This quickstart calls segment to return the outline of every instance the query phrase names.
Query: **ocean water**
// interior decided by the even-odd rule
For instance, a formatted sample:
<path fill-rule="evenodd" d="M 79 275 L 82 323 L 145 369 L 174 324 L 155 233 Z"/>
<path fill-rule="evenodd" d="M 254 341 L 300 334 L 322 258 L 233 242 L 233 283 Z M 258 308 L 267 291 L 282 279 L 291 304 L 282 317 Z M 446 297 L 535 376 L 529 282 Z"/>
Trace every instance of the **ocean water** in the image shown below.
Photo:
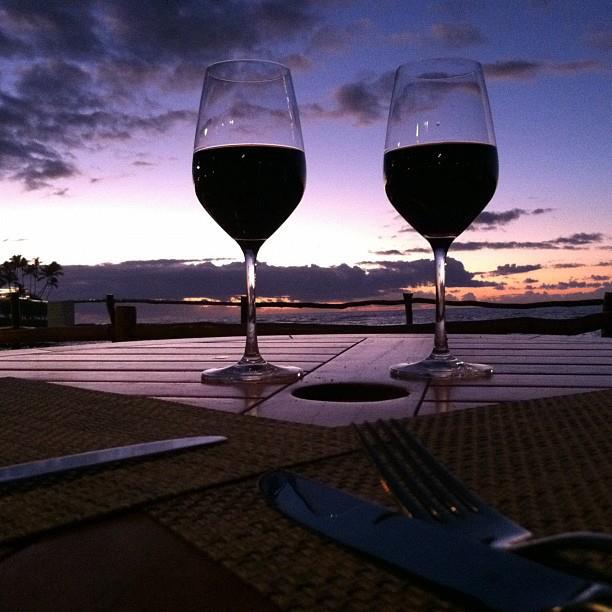
<path fill-rule="evenodd" d="M 258 322 L 313 323 L 375 325 L 400 325 L 406 322 L 403 307 L 384 308 L 361 310 L 350 309 L 342 310 L 330 310 L 312 309 L 307 312 L 302 309 L 259 309 Z M 187 305 L 159 305 L 137 304 L 138 322 L 143 323 L 210 322 L 225 322 L 236 323 L 240 321 L 240 307 L 207 307 Z M 527 309 L 495 309 L 453 306 L 447 308 L 447 321 L 461 321 L 495 319 L 518 317 L 537 317 L 553 319 L 576 318 L 601 311 L 601 306 Z M 108 324 L 109 320 L 105 306 L 101 304 L 77 305 L 75 314 L 76 324 Z M 413 322 L 418 323 L 434 322 L 434 307 L 419 307 L 413 309 Z M 15 348 L 29 348 L 22 345 L 0 344 L 0 351 Z M 600 336 L 602 332 L 598 331 L 588 332 L 583 336 Z M 58 343 L 46 343 L 42 342 L 30 346 L 54 346 Z M 64 344 L 80 344 L 77 342 L 68 342 Z"/>
<path fill-rule="evenodd" d="M 260 322 L 305 323 L 312 323 L 376 325 L 396 325 L 405 323 L 404 306 L 391 307 L 361 310 L 354 309 L 336 310 L 312 309 L 274 309 L 262 308 L 257 310 L 257 317 Z M 137 318 L 140 323 L 223 322 L 240 322 L 240 307 L 207 307 L 192 305 L 163 305 L 137 304 Z M 574 318 L 600 312 L 602 306 L 524 309 L 497 309 L 474 307 L 450 306 L 446 312 L 448 321 L 464 321 L 524 317 L 536 317 L 553 319 Z M 100 304 L 76 305 L 76 324 L 101 324 L 110 322 L 104 305 Z M 418 323 L 434 322 L 434 307 L 414 307 L 413 312 L 413 322 Z"/>
<path fill-rule="evenodd" d="M 320 311 L 308 313 L 280 313 L 268 316 L 262 308 L 262 314 L 257 316 L 259 321 L 266 321 L 347 324 L 378 325 L 396 325 L 405 323 L 405 315 L 403 307 L 399 309 L 388 309 L 361 311 L 352 310 L 336 311 Z M 477 307 L 446 307 L 446 321 L 464 321 L 494 319 L 526 317 L 536 317 L 554 319 L 574 318 L 601 311 L 601 307 L 596 306 L 592 307 L 524 309 L 492 309 Z M 434 307 L 413 309 L 413 323 L 424 323 L 433 322 L 435 318 Z"/>

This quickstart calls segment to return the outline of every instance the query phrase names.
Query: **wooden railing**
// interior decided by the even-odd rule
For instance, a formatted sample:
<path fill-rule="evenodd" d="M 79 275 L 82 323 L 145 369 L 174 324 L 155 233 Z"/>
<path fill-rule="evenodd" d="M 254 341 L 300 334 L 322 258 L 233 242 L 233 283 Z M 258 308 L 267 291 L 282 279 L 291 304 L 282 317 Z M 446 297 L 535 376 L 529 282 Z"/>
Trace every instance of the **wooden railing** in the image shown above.
<path fill-rule="evenodd" d="M 0 342 L 12 342 L 7 337 L 12 331 L 16 341 L 24 336 L 27 342 L 30 334 L 33 339 L 55 341 L 110 339 L 115 340 L 232 335 L 244 334 L 243 324 L 206 322 L 159 324 L 137 322 L 136 304 L 180 305 L 240 307 L 244 324 L 246 309 L 246 300 L 245 296 L 239 301 L 145 299 L 141 298 L 116 298 L 112 293 L 103 298 L 71 300 L 69 304 L 105 304 L 109 317 L 109 325 L 80 325 L 32 330 L 0 330 Z M 479 307 L 493 309 L 529 310 L 554 307 L 571 308 L 587 306 L 602 306 L 602 311 L 580 317 L 558 319 L 535 317 L 519 317 L 464 321 L 447 321 L 447 328 L 450 333 L 468 333 L 499 334 L 516 333 L 574 335 L 601 330 L 601 336 L 612 337 L 612 292 L 607 292 L 603 299 L 543 301 L 524 303 L 485 302 L 476 300 L 464 301 L 447 300 L 447 307 Z M 340 310 L 373 306 L 390 307 L 404 305 L 405 323 L 396 325 L 324 324 L 306 323 L 258 323 L 261 334 L 322 333 L 433 333 L 433 323 L 414 323 L 413 306 L 419 304 L 435 304 L 435 299 L 415 297 L 410 293 L 404 293 L 401 300 L 367 300 L 343 302 L 315 302 L 257 301 L 258 309 L 272 308 L 315 309 Z"/>
<path fill-rule="evenodd" d="M 548 319 L 540 317 L 519 317 L 465 321 L 448 321 L 447 326 L 450 333 L 527 333 L 573 335 L 601 330 L 603 336 L 612 336 L 612 293 L 606 293 L 603 299 L 538 301 L 525 303 L 491 302 L 472 300 L 461 301 L 447 300 L 447 307 L 478 307 L 496 309 L 530 310 L 554 307 L 571 308 L 590 306 L 602 306 L 601 312 L 580 317 L 561 319 Z M 435 304 L 435 299 L 430 298 L 414 297 L 412 293 L 404 292 L 401 299 L 395 300 L 378 299 L 342 302 L 315 302 L 257 301 L 257 309 L 270 308 L 314 309 L 338 310 L 376 306 L 387 307 L 404 305 L 405 325 L 361 325 L 349 324 L 259 323 L 261 331 L 265 328 L 270 333 L 288 333 L 289 328 L 300 333 L 321 333 L 364 332 L 377 333 L 407 331 L 414 333 L 428 333 L 433 331 L 433 323 L 414 324 L 413 308 L 415 304 Z M 102 301 L 106 303 L 112 325 L 124 324 L 131 328 L 137 324 L 135 306 L 131 311 L 126 304 L 174 304 L 208 306 L 240 307 L 242 325 L 246 320 L 246 296 L 242 296 L 240 301 L 188 300 L 139 299 L 117 298 L 109 294 Z M 122 322 L 115 320 L 121 312 Z"/>

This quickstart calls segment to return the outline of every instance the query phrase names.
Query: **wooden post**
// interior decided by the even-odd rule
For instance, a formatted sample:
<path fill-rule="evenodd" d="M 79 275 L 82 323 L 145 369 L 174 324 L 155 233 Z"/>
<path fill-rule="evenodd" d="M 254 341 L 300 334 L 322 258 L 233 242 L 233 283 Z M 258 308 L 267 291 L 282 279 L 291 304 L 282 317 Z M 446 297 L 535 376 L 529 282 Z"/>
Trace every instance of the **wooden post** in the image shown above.
<path fill-rule="evenodd" d="M 406 321 L 406 326 L 413 326 L 413 316 L 412 305 L 413 293 L 405 292 L 404 291 L 403 296 L 405 309 Z"/>
<path fill-rule="evenodd" d="M 10 294 L 11 313 L 11 317 L 12 325 L 13 329 L 19 329 L 21 325 L 21 308 L 19 294 L 15 292 Z"/>
<path fill-rule="evenodd" d="M 133 329 L 137 322 L 137 312 L 135 306 L 118 306 L 115 308 L 113 329 L 113 342 L 127 341 L 128 340 L 133 339 Z"/>
<path fill-rule="evenodd" d="M 612 337 L 612 292 L 607 292 L 604 294 L 603 305 L 603 313 L 608 315 L 608 320 L 603 323 L 602 329 L 601 333 L 602 337 Z"/>
<path fill-rule="evenodd" d="M 248 303 L 247 296 L 245 295 L 241 295 L 240 301 L 241 307 L 241 324 L 246 324 L 248 316 Z"/>
<path fill-rule="evenodd" d="M 115 299 L 113 294 L 106 294 L 106 305 L 107 311 L 109 315 L 111 325 L 114 325 L 115 321 Z"/>

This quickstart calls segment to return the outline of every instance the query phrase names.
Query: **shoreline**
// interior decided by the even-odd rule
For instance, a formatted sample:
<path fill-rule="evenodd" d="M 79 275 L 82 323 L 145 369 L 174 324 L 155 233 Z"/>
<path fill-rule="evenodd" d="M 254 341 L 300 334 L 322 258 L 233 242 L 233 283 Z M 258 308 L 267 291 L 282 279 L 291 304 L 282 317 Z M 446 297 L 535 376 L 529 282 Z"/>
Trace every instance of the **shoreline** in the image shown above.
<path fill-rule="evenodd" d="M 63 327 L 47 327 L 12 329 L 0 327 L 0 347 L 19 347 L 50 344 L 117 341 L 244 336 L 246 328 L 240 323 L 211 322 L 161 323 L 138 323 L 128 320 L 122 325 L 78 325 Z M 446 326 L 449 334 L 520 334 L 543 335 L 570 335 L 597 334 L 607 337 L 612 335 L 612 312 L 598 312 L 580 317 L 552 319 L 520 316 L 495 319 L 462 320 L 448 320 Z M 381 325 L 346 323 L 322 323 L 270 322 L 262 321 L 257 323 L 260 336 L 273 335 L 355 334 L 434 334 L 434 323 L 392 324 Z"/>

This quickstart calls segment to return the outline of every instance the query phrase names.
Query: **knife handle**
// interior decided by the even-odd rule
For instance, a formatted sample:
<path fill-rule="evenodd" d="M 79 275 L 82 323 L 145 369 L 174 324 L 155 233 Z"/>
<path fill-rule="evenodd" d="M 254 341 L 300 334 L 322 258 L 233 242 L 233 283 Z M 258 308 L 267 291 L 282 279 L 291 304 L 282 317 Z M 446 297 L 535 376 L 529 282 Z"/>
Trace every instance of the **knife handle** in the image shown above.
<path fill-rule="evenodd" d="M 612 610 L 612 587 L 605 585 L 594 585 L 574 601 L 560 607 L 554 608 L 552 612 L 588 611 L 597 612 L 604 612 Z"/>
<path fill-rule="evenodd" d="M 593 581 L 612 583 L 612 574 L 599 569 L 582 556 L 575 559 L 562 554 L 573 552 L 598 552 L 612 554 L 612 535 L 598 532 L 577 531 L 563 533 L 555 535 L 531 540 L 514 545 L 508 549 L 524 557 L 550 566 L 562 571 Z"/>

